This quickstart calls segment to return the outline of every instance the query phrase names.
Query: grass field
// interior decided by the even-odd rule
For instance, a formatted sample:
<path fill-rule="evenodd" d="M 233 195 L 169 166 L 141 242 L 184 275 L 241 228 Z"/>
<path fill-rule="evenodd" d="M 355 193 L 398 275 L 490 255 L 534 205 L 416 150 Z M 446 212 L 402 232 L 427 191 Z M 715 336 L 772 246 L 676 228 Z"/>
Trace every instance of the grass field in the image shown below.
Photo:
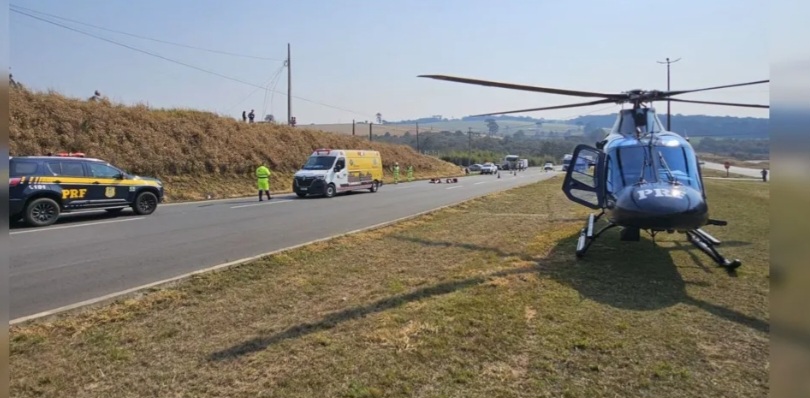
<path fill-rule="evenodd" d="M 488 132 L 487 124 L 483 122 L 447 121 L 448 122 L 419 123 L 419 132 L 432 132 L 437 133 L 445 130 L 453 132 L 460 130 L 467 133 L 468 127 L 477 132 Z M 415 135 L 416 129 L 416 124 L 389 124 L 379 125 L 375 123 L 372 127 L 372 133 L 381 135 L 387 132 L 395 136 L 404 135 L 407 131 Z M 530 123 L 517 121 L 499 121 L 499 134 L 504 133 L 511 134 L 523 129 L 527 134 L 538 126 Z M 315 124 L 302 127 L 342 134 L 352 135 L 352 123 L 344 124 Z M 576 130 L 578 134 L 582 134 L 582 126 L 555 123 L 543 123 L 541 131 L 560 133 L 570 130 Z M 369 125 L 356 123 L 355 128 L 355 135 L 368 137 Z"/>
<path fill-rule="evenodd" d="M 744 262 L 735 277 L 725 273 L 678 235 L 658 235 L 656 245 L 644 237 L 641 242 L 618 242 L 618 232 L 607 232 L 580 261 L 574 258 L 575 240 L 587 211 L 568 202 L 559 190 L 559 177 L 548 181 L 504 192 L 389 227 L 287 252 L 244 266 L 201 276 L 179 285 L 96 310 L 11 328 L 11 392 L 14 397 L 313 397 L 547 397 L 762 397 L 768 395 L 769 347 L 769 185 L 729 180 L 707 181 L 712 217 L 729 220 L 729 226 L 706 228 L 723 242 L 723 253 Z"/>

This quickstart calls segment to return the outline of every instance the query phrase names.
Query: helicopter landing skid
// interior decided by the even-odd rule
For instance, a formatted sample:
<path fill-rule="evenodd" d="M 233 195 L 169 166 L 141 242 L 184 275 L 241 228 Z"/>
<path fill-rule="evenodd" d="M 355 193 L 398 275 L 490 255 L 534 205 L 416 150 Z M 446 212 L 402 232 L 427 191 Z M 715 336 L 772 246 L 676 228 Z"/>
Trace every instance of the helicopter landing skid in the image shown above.
<path fill-rule="evenodd" d="M 617 226 L 616 224 L 610 223 L 594 234 L 594 225 L 604 213 L 603 211 L 597 215 L 590 214 L 586 223 L 586 226 L 581 230 L 576 249 L 576 256 L 579 258 L 583 257 L 593 242 L 603 233 L 608 230 Z"/>
<path fill-rule="evenodd" d="M 696 247 L 705 253 L 715 261 L 720 266 L 725 268 L 730 271 L 735 269 L 741 266 L 741 261 L 737 259 L 731 260 L 727 259 L 716 250 L 715 246 L 720 244 L 721 242 L 701 229 L 697 229 L 695 230 L 687 231 L 686 234 L 690 242 Z"/>

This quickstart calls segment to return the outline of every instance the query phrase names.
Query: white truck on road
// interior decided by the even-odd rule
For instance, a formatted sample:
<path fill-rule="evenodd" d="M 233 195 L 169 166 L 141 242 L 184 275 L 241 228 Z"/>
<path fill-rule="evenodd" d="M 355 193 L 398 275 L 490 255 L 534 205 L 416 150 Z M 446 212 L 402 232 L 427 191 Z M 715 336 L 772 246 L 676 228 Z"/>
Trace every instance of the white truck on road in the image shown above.
<path fill-rule="evenodd" d="M 508 155 L 503 158 L 502 163 L 500 168 L 503 170 L 513 170 L 517 168 L 520 159 L 518 155 Z"/>

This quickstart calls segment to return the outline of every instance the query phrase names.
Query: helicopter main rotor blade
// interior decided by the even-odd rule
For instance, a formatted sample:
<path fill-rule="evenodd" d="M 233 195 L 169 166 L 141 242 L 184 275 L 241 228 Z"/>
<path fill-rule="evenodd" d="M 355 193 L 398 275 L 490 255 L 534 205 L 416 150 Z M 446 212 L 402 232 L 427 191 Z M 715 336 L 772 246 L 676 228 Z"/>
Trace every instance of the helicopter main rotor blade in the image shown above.
<path fill-rule="evenodd" d="M 531 86 L 506 83 L 475 79 L 456 77 L 444 75 L 418 75 L 420 77 L 470 84 L 518 90 L 536 92 L 583 97 L 599 97 L 620 100 L 628 97 L 624 94 L 608 94 L 592 92 L 579 91 Z"/>
<path fill-rule="evenodd" d="M 485 114 L 471 115 L 470 117 L 488 116 L 497 115 L 507 114 L 528 112 L 544 110 L 559 109 L 579 107 L 595 105 L 611 103 L 615 103 L 616 101 L 609 99 L 603 99 L 605 100 L 600 100 L 582 103 L 571 104 L 537 108 L 526 109 L 509 111 L 492 113 Z"/>
<path fill-rule="evenodd" d="M 704 101 L 690 100 L 677 99 L 673 98 L 669 98 L 665 101 L 681 102 L 690 103 L 705 104 L 716 105 L 735 106 L 740 107 L 763 108 L 769 108 L 769 105 L 751 104 L 734 103 L 720 102 Z"/>
<path fill-rule="evenodd" d="M 768 83 L 770 80 L 762 80 L 760 81 L 750 82 L 719 86 L 697 89 L 690 90 L 668 91 L 662 93 L 662 96 L 665 97 L 676 95 L 681 95 L 681 94 L 697 92 L 713 90 L 725 88 L 738 87 L 759 84 Z"/>

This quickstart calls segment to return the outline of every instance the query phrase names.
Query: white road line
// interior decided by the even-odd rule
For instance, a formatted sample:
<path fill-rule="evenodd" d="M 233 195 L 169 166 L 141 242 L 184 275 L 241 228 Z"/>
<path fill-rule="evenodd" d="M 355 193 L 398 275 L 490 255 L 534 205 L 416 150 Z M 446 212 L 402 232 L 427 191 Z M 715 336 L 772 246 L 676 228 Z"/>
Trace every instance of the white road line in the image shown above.
<path fill-rule="evenodd" d="M 290 202 L 293 200 L 288 200 L 274 201 L 270 201 L 257 203 L 244 205 L 233 206 L 229 207 L 232 209 L 248 207 L 264 205 L 278 204 L 281 203 Z"/>
<path fill-rule="evenodd" d="M 482 181 L 474 183 L 474 185 L 483 184 L 483 183 L 487 183 L 489 181 Z"/>
<path fill-rule="evenodd" d="M 68 225 L 46 228 L 36 228 L 19 231 L 10 232 L 10 235 L 37 232 L 45 232 L 47 231 L 81 227 L 112 223 L 129 221 L 140 220 L 145 218 L 143 217 L 136 218 L 130 218 L 114 220 L 95 222 L 79 224 Z"/>
<path fill-rule="evenodd" d="M 452 186 L 454 187 L 450 187 L 446 188 L 447 190 L 459 188 L 464 187 L 462 186 Z"/>

